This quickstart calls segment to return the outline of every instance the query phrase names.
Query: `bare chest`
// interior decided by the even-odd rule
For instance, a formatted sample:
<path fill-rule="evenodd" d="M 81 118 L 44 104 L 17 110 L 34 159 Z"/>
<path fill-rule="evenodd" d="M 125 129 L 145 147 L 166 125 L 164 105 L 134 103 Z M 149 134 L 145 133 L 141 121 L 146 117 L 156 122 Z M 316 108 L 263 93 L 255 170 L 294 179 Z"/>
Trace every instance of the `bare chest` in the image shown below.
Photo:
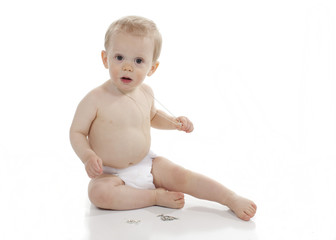
<path fill-rule="evenodd" d="M 150 124 L 150 116 L 151 106 L 145 97 L 139 96 L 135 98 L 127 97 L 129 96 L 125 96 L 117 99 L 112 99 L 111 101 L 107 101 L 101 104 L 98 109 L 96 120 L 103 124 L 111 125 L 117 128 L 124 127 L 139 127 Z"/>

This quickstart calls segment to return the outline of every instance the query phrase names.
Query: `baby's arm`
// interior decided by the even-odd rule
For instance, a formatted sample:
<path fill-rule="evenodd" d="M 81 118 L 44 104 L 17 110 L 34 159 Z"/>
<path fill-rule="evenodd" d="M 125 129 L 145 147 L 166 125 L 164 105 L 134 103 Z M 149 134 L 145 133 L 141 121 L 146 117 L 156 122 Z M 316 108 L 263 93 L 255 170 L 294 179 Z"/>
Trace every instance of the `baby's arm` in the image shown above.
<path fill-rule="evenodd" d="M 160 110 L 158 110 L 153 106 L 152 105 L 151 116 L 151 126 L 158 129 L 170 130 L 177 129 L 182 124 L 175 118 L 170 116 L 164 112 Z"/>
<path fill-rule="evenodd" d="M 151 99 L 151 111 L 150 115 L 151 121 L 151 126 L 158 129 L 171 130 L 175 130 L 175 129 L 189 133 L 193 131 L 194 128 L 192 123 L 187 117 L 183 117 L 183 116 L 175 118 L 160 110 L 156 109 L 154 102 L 154 95 L 152 89 L 147 85 L 143 84 L 142 87 L 147 96 Z"/>
<path fill-rule="evenodd" d="M 158 110 L 153 107 L 154 109 L 152 109 L 153 115 L 151 122 L 151 126 L 158 129 L 164 129 L 166 130 L 175 129 L 189 133 L 193 131 L 194 128 L 192 123 L 188 118 L 183 116 L 175 118 L 175 117 L 170 116 L 164 112 L 160 110 Z"/>
<path fill-rule="evenodd" d="M 87 138 L 89 131 L 91 125 L 96 116 L 97 111 L 97 107 L 95 103 L 95 97 L 91 92 L 80 102 L 77 108 L 70 130 L 70 140 L 73 148 L 76 153 L 81 160 L 85 165 L 86 170 L 89 177 L 92 178 L 99 176 L 102 172 L 102 161 L 91 148 Z"/>

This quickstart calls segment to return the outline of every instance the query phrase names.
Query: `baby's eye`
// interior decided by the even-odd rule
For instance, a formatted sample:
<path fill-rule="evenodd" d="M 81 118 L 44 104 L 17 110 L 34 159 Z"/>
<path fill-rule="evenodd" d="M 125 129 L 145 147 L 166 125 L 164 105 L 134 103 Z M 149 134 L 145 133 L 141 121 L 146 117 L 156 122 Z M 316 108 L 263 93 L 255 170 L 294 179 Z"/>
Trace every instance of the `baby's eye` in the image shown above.
<path fill-rule="evenodd" d="M 116 55 L 115 58 L 116 60 L 121 61 L 125 58 L 121 55 Z"/>
<path fill-rule="evenodd" d="M 145 61 L 141 58 L 136 58 L 135 61 L 136 64 L 140 64 L 144 62 Z"/>

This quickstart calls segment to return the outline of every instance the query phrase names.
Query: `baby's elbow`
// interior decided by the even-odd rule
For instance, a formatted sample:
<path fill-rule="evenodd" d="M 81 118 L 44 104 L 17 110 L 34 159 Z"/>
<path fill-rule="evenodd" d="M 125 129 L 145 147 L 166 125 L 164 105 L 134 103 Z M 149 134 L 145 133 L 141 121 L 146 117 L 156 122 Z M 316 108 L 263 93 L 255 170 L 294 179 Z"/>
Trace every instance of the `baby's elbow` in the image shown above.
<path fill-rule="evenodd" d="M 71 142 L 76 141 L 77 138 L 80 137 L 84 137 L 82 136 L 86 137 L 85 134 L 84 134 L 74 126 L 72 125 L 70 128 L 69 133 L 69 137 Z"/>
<path fill-rule="evenodd" d="M 76 134 L 75 131 L 71 128 L 70 128 L 69 133 L 69 139 L 72 144 L 73 142 Z"/>
<path fill-rule="evenodd" d="M 155 116 L 151 119 L 150 123 L 151 125 L 151 127 L 155 128 L 159 127 L 158 126 Z"/>
<path fill-rule="evenodd" d="M 84 137 L 86 138 L 88 134 L 82 131 L 75 128 L 70 128 L 69 135 L 71 140 L 71 138 L 76 138 L 80 136 L 80 137 Z"/>
<path fill-rule="evenodd" d="M 156 111 L 154 112 L 152 112 L 151 115 L 151 121 L 150 121 L 152 125 L 154 123 L 155 124 L 158 114 L 158 112 Z"/>
<path fill-rule="evenodd" d="M 69 131 L 69 135 L 70 141 L 71 139 L 76 132 L 75 129 L 74 125 L 72 124 L 70 127 Z"/>

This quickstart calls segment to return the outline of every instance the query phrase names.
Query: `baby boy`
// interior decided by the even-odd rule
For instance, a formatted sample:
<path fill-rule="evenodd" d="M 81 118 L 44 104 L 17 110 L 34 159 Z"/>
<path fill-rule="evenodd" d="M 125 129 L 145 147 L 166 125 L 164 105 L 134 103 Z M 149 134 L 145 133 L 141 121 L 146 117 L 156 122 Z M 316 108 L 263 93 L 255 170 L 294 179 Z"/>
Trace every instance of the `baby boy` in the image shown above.
<path fill-rule="evenodd" d="M 103 209 L 122 210 L 134 209 L 157 205 L 172 208 L 182 208 L 184 204 L 184 193 L 191 195 L 198 198 L 217 202 L 228 207 L 241 219 L 248 220 L 254 216 L 256 211 L 256 205 L 251 201 L 236 194 L 221 184 L 205 176 L 188 170 L 162 157 L 157 156 L 150 151 L 151 140 L 150 127 L 161 129 L 174 129 L 189 133 L 193 131 L 193 124 L 188 118 L 183 116 L 175 118 L 156 108 L 154 104 L 154 99 L 152 89 L 143 83 L 146 77 L 153 76 L 159 65 L 158 60 L 161 48 L 161 36 L 155 24 L 151 21 L 142 17 L 130 16 L 118 20 L 111 24 L 105 35 L 105 49 L 101 54 L 104 67 L 109 70 L 110 79 L 87 94 L 78 105 L 70 130 L 70 138 L 73 149 L 84 164 L 87 174 L 91 179 L 88 190 L 90 201 L 96 206 Z"/>

